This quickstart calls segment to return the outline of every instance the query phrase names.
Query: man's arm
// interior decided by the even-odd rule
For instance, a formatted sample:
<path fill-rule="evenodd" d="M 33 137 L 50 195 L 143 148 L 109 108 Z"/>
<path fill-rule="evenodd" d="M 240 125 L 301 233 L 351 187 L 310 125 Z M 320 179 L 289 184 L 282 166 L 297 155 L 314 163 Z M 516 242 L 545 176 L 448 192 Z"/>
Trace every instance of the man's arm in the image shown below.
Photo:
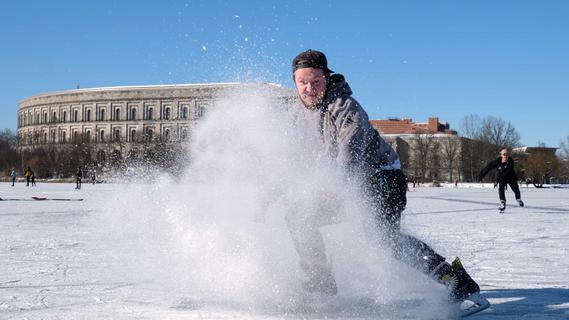
<path fill-rule="evenodd" d="M 488 165 L 481 170 L 479 174 L 479 181 L 483 181 L 482 180 L 487 173 L 491 170 L 496 168 L 498 166 L 500 159 L 496 159 L 496 160 L 491 161 Z"/>
<path fill-rule="evenodd" d="M 367 115 L 355 99 L 345 99 L 342 105 L 335 109 L 336 112 L 332 114 L 337 133 L 338 161 L 348 169 L 356 168 L 362 164 L 364 151 L 366 146 L 365 133 L 369 124 Z"/>

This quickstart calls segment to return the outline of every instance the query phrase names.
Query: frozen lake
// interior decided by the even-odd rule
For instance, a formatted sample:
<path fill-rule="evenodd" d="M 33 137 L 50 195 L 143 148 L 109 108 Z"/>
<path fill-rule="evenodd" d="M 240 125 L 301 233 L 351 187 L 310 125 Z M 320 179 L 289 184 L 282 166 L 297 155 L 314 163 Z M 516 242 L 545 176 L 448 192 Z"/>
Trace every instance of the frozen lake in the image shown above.
<path fill-rule="evenodd" d="M 123 206 L 115 204 L 122 201 L 143 202 L 154 197 L 152 192 L 142 187 L 113 184 L 84 185 L 82 190 L 75 190 L 71 184 L 40 184 L 32 189 L 20 184 L 13 188 L 7 183 L 0 183 L 0 197 L 4 199 L 22 199 L 26 201 L 0 201 L 0 319 L 271 319 L 294 318 L 422 319 L 420 312 L 406 312 L 414 309 L 413 300 L 402 297 L 401 301 L 393 304 L 378 302 L 373 298 L 353 300 L 342 292 L 349 281 L 348 277 L 339 278 L 339 295 L 320 309 L 302 308 L 297 310 L 276 306 L 266 307 L 220 299 L 204 299 L 191 290 L 191 280 L 176 276 L 190 271 L 191 267 L 181 271 L 176 267 L 180 253 L 167 246 L 176 237 L 161 238 L 162 222 L 135 213 L 145 211 L 133 205 Z M 505 214 L 497 213 L 497 189 L 461 186 L 437 188 L 417 188 L 408 193 L 409 203 L 402 222 L 405 230 L 427 242 L 449 259 L 457 255 L 492 303 L 492 307 L 468 319 L 569 319 L 569 189 L 535 189 L 522 187 L 522 195 L 527 207 L 519 208 L 508 190 L 507 196 L 509 206 Z M 152 210 L 167 217 L 175 207 L 182 212 L 188 205 L 183 197 L 159 197 L 144 204 Z M 138 245 L 137 229 L 147 228 L 145 241 L 154 241 L 148 251 Z M 83 198 L 85 201 L 31 201 L 32 196 L 73 199 Z M 130 188 L 140 188 L 144 194 L 124 192 Z M 168 218 L 171 225 L 184 225 Z M 423 318 L 437 318 L 431 314 Z"/>

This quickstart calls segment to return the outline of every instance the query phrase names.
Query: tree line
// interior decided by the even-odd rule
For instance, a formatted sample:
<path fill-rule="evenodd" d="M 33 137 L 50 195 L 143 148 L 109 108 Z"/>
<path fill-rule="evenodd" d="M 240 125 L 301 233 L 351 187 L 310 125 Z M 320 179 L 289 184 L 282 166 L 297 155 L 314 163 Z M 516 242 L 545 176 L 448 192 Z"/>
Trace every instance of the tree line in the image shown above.
<path fill-rule="evenodd" d="M 13 167 L 21 173 L 27 166 L 31 167 L 39 178 L 64 178 L 73 176 L 79 167 L 93 172 L 114 174 L 124 172 L 130 167 L 146 166 L 169 171 L 176 171 L 189 160 L 182 144 L 159 141 L 149 142 L 150 138 L 137 143 L 135 148 L 122 142 L 105 149 L 89 140 L 79 137 L 73 144 L 36 146 L 19 153 L 17 148 L 18 136 L 14 131 L 5 128 L 0 134 L 0 174 L 6 178 Z M 488 162 L 496 158 L 500 150 L 504 148 L 512 149 L 520 146 L 520 136 L 511 122 L 492 116 L 482 118 L 477 115 L 468 115 L 460 121 L 460 136 L 448 135 L 441 137 L 428 132 L 418 132 L 406 148 L 398 148 L 405 169 L 412 178 L 421 181 L 439 180 L 477 182 L 478 173 Z M 564 181 L 569 180 L 569 135 L 560 142 L 558 156 L 539 150 L 523 157 L 516 165 L 522 180 L 528 179 L 537 186 L 550 183 L 552 178 Z M 537 147 L 547 147 L 542 143 Z"/>
<path fill-rule="evenodd" d="M 184 149 L 184 144 L 165 141 L 142 141 L 133 146 L 123 142 L 108 144 L 98 144 L 80 135 L 71 143 L 54 145 L 40 145 L 25 149 L 19 152 L 17 146 L 18 139 L 17 134 L 9 129 L 0 132 L 0 176 L 7 177 L 14 168 L 20 176 L 26 168 L 30 167 L 38 178 L 50 179 L 67 178 L 74 176 L 78 169 L 109 177 L 125 174 L 129 169 L 144 168 L 153 168 L 158 171 L 177 172 L 182 165 L 188 160 L 187 153 Z"/>

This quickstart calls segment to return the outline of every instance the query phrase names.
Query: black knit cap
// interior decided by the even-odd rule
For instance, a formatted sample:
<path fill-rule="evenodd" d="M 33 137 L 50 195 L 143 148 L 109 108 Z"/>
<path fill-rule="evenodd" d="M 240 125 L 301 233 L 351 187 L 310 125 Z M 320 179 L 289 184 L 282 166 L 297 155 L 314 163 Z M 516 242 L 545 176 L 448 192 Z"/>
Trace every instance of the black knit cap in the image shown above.
<path fill-rule="evenodd" d="M 328 68 L 327 63 L 327 59 L 324 53 L 316 50 L 309 49 L 299 54 L 293 59 L 292 64 L 292 72 L 294 73 L 296 70 L 304 68 L 316 68 L 321 69 L 325 72 L 330 73 L 334 72 Z"/>

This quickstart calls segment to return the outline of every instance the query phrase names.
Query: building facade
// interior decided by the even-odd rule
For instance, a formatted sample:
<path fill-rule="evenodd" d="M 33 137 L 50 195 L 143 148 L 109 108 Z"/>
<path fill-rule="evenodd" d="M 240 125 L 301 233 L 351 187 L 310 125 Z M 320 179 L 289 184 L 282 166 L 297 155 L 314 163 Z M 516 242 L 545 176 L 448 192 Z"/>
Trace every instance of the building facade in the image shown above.
<path fill-rule="evenodd" d="M 211 109 L 216 107 L 216 101 L 229 96 L 237 90 L 258 90 L 282 103 L 296 99 L 295 91 L 272 84 L 257 83 L 253 84 L 230 83 L 220 84 L 197 84 L 115 87 L 82 89 L 36 95 L 22 100 L 19 105 L 18 118 L 19 152 L 31 151 L 39 147 L 46 147 L 58 149 L 87 144 L 91 146 L 98 159 L 107 159 L 109 154 L 123 158 L 135 153 L 143 144 L 162 143 L 178 143 L 187 139 L 196 125 Z"/>

